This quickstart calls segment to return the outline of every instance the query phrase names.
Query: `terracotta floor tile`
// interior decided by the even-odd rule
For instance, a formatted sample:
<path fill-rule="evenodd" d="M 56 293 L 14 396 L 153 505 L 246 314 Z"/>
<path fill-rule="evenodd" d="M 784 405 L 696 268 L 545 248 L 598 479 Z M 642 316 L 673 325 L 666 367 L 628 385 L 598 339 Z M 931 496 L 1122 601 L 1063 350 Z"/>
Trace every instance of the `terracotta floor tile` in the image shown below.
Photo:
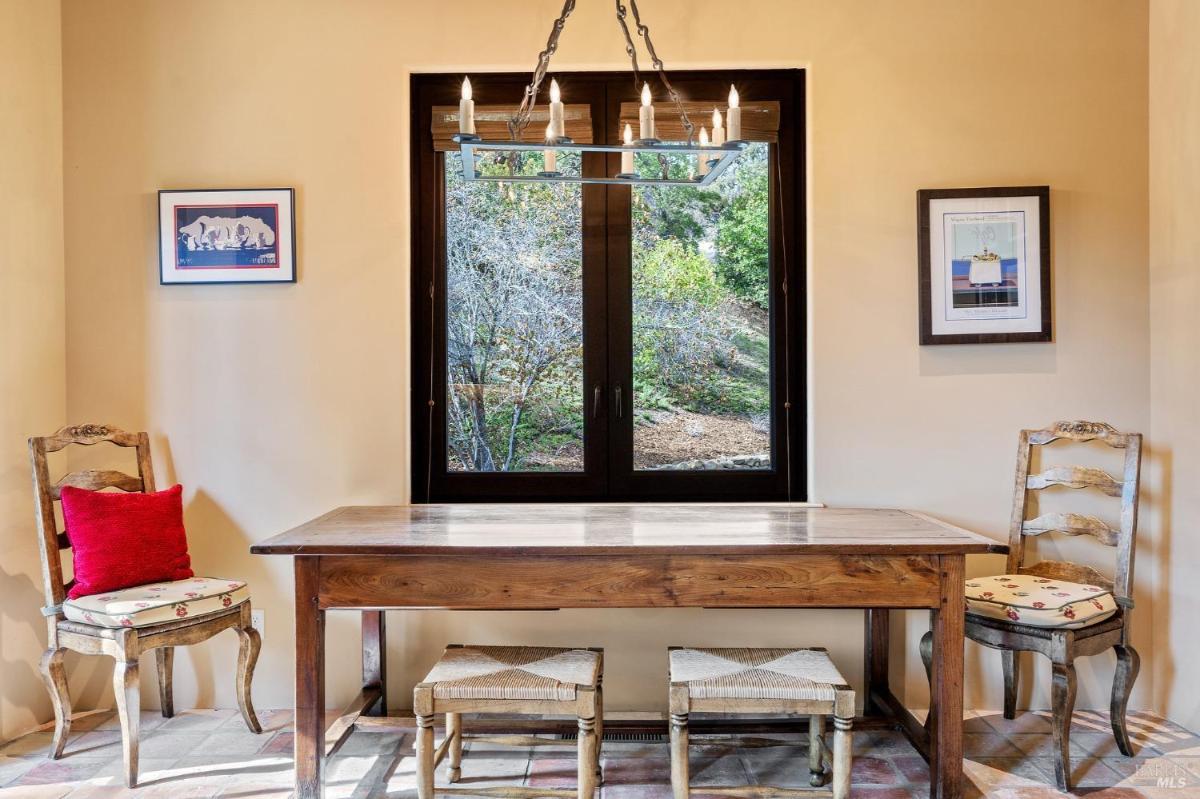
<path fill-rule="evenodd" d="M 995 731 L 1005 734 L 1025 733 L 1026 734 L 1041 733 L 1050 734 L 1052 727 L 1051 715 L 1047 712 L 1020 711 L 1016 714 L 1014 719 L 1005 719 L 1000 711 L 980 715 Z"/>
<path fill-rule="evenodd" d="M 104 761 L 86 760 L 62 760 L 44 760 L 11 782 L 9 786 L 20 786 L 77 783 L 88 779 L 105 766 Z"/>
<path fill-rule="evenodd" d="M 875 757 L 858 757 L 853 759 L 851 771 L 851 785 L 894 785 L 900 782 L 900 775 L 893 766 L 890 759 Z"/>
<path fill-rule="evenodd" d="M 553 758 L 535 758 L 530 762 L 527 780 L 527 784 L 532 787 L 547 788 L 570 788 L 577 785 L 577 760 L 573 758 L 569 759 Z"/>
<path fill-rule="evenodd" d="M 1073 787 L 1080 788 L 1107 787 L 1115 786 L 1120 780 L 1120 775 L 1106 764 L 1103 760 L 1092 758 L 1073 758 L 1071 783 Z"/>
<path fill-rule="evenodd" d="M 713 759 L 701 758 L 694 756 L 689 759 L 690 784 L 698 789 L 710 786 L 744 785 L 752 781 L 746 767 L 738 756 L 731 755 Z M 784 782 L 776 784 L 786 785 L 790 783 Z M 803 773 L 807 776 L 807 768 Z"/>
<path fill-rule="evenodd" d="M 1006 736 L 1008 741 L 1015 745 L 1023 755 L 1051 758 L 1056 756 L 1057 751 L 1055 747 L 1053 736 L 1049 734 L 1015 733 Z"/>
<path fill-rule="evenodd" d="M 604 787 L 601 795 L 602 799 L 670 799 L 673 795 L 670 785 L 660 784 L 650 785 L 616 785 Z M 698 791 L 693 791 L 692 795 L 693 799 L 699 799 L 703 794 Z"/>
<path fill-rule="evenodd" d="M 1081 733 L 1073 731 L 1070 737 L 1071 752 L 1090 757 L 1118 757 L 1122 756 L 1112 732 L 1102 733 L 1089 732 Z M 1156 746 L 1131 731 L 1135 753 L 1141 756 L 1155 755 L 1160 753 Z"/>
<path fill-rule="evenodd" d="M 928 764 L 919 755 L 892 757 L 892 763 L 908 782 L 929 782 Z"/>
<path fill-rule="evenodd" d="M 997 733 L 984 733 L 980 734 L 963 734 L 963 752 L 966 757 L 1019 757 L 1022 753 L 1016 746 L 1008 741 L 1006 737 Z"/>
<path fill-rule="evenodd" d="M 25 757 L 10 757 L 0 756 L 0 787 L 12 782 L 42 762 L 41 758 Z"/>
<path fill-rule="evenodd" d="M 0 790 L 0 799 L 58 799 L 68 793 L 76 799 L 283 799 L 291 791 L 293 738 L 290 711 L 263 711 L 259 717 L 267 731 L 260 735 L 249 734 L 236 710 L 182 712 L 167 723 L 150 710 L 142 714 L 142 786 L 130 793 L 121 783 L 120 735 L 110 711 L 81 715 L 68 744 L 66 759 L 44 760 L 51 736 L 47 727 L 3 745 L 0 757 L 0 784 L 20 782 Z M 1130 730 L 1144 748 L 1135 759 L 1118 755 L 1104 711 L 1079 711 L 1072 731 L 1076 796 L 1092 799 L 1184 799 L 1200 785 L 1200 738 L 1153 714 L 1130 714 Z M 995 710 L 965 713 L 966 799 L 1064 799 L 1053 786 L 1053 745 L 1046 711 L 1024 712 L 1010 722 Z M 796 735 L 771 738 L 772 745 L 742 745 L 727 736 L 697 739 L 690 758 L 694 799 L 706 799 L 706 787 L 763 783 L 797 788 L 808 786 L 807 737 Z M 410 735 L 359 732 L 326 767 L 327 799 L 351 799 L 386 795 L 395 799 L 415 799 L 415 766 Z M 924 799 L 928 794 L 928 767 L 902 735 L 888 730 L 860 730 L 855 733 L 854 799 Z M 469 740 L 464 761 L 464 786 L 525 785 L 573 788 L 577 776 L 573 741 L 554 747 L 494 747 Z M 599 799 L 670 799 L 668 746 L 665 742 L 608 742 L 603 748 L 605 779 Z M 439 784 L 445 785 L 446 762 L 439 769 Z"/>
<path fill-rule="evenodd" d="M 660 752 L 654 757 L 606 758 L 603 762 L 604 786 L 648 784 L 668 784 L 670 780 L 670 768 L 669 757 L 665 751 L 666 747 L 660 747 Z"/>

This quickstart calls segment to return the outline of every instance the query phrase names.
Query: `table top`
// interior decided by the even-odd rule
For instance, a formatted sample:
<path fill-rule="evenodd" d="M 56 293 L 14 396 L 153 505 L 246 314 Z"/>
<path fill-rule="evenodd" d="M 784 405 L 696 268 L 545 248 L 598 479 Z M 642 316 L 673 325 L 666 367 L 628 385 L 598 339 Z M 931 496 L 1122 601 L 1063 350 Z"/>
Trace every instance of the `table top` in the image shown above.
<path fill-rule="evenodd" d="M 825 508 L 799 504 L 664 504 L 463 504 L 341 507 L 293 529 L 251 546 L 253 554 L 314 555 L 393 555 L 450 554 L 488 555 L 745 554 L 964 554 L 1007 551 L 1007 545 L 916 512 L 893 509 Z"/>

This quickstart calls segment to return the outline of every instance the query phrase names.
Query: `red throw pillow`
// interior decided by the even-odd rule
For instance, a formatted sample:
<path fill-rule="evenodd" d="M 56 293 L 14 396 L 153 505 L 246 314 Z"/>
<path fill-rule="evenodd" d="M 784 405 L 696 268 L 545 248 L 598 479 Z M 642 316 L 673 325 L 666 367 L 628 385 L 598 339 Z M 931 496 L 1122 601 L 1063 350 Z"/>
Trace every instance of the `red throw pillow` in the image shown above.
<path fill-rule="evenodd" d="M 120 493 L 91 491 L 68 486 L 63 488 L 61 495 L 66 534 L 73 549 L 75 583 L 69 590 L 69 598 L 75 598 L 150 583 L 187 579 L 195 576 L 190 566 L 182 510 L 182 486 L 177 486 L 155 493 Z"/>

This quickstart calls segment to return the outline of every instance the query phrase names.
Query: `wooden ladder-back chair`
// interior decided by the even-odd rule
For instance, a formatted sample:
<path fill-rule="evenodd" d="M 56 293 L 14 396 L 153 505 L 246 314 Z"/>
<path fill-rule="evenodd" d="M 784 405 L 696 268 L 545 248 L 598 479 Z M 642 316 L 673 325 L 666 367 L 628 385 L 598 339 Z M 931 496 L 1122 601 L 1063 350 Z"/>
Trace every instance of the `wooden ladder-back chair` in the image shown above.
<path fill-rule="evenodd" d="M 89 424 L 64 427 L 51 436 L 29 438 L 46 606 L 42 610 L 47 621 L 48 645 L 39 667 L 51 698 L 56 719 L 50 758 L 61 758 L 71 726 L 71 704 L 64 665 L 64 654 L 67 649 L 83 654 L 112 656 L 115 660 L 113 683 L 122 736 L 125 777 L 129 788 L 137 785 L 140 696 L 139 692 L 139 656 L 151 650 L 155 651 L 162 713 L 164 717 L 174 716 L 172 674 L 174 647 L 200 643 L 226 629 L 233 629 L 241 640 L 237 670 L 237 697 L 244 720 L 253 733 L 262 732 L 251 701 L 251 680 L 261 645 L 260 635 L 251 623 L 251 604 L 248 598 L 233 606 L 180 619 L 139 626 L 115 627 L 68 619 L 62 610 L 73 581 L 65 581 L 60 551 L 72 546 L 65 532 L 59 530 L 54 507 L 66 485 L 91 490 L 114 488 L 124 492 L 155 492 L 155 486 L 148 435 L 144 432 L 129 433 L 110 426 Z M 73 445 L 91 446 L 103 442 L 136 450 L 137 477 L 111 470 L 89 470 L 69 473 L 53 482 L 48 472 L 47 455 Z"/>
<path fill-rule="evenodd" d="M 1001 651 L 1004 680 L 1004 718 L 1015 718 L 1019 674 L 1017 651 L 1039 652 L 1051 660 L 1053 728 L 1056 778 L 1059 790 L 1070 791 L 1069 733 L 1076 694 L 1075 657 L 1100 654 L 1112 648 L 1117 658 L 1110 704 L 1111 728 L 1121 753 L 1134 756 L 1126 722 L 1127 705 L 1141 662 L 1131 643 L 1130 627 L 1135 540 L 1137 526 L 1142 436 L 1138 433 L 1121 433 L 1105 422 L 1065 421 L 1040 430 L 1024 430 L 1020 433 L 1006 575 L 1031 575 L 1041 584 L 1072 583 L 1089 590 L 1099 589 L 1099 597 L 1111 593 L 1116 612 L 1090 623 L 1069 627 L 1037 626 L 1018 620 L 1024 608 L 1009 608 L 1010 618 L 995 618 L 971 612 L 971 586 L 993 578 L 968 579 L 968 609 L 965 631 L 969 639 Z M 1029 537 L 1055 533 L 1092 536 L 1105 546 L 1116 548 L 1116 566 L 1113 580 L 1089 566 L 1054 560 L 1027 561 L 1025 544 Z M 1054 465 L 1030 475 L 1033 450 L 1060 440 L 1071 442 L 1098 441 L 1125 452 L 1120 479 L 1094 467 Z M 1044 513 L 1027 519 L 1035 494 L 1053 487 L 1092 489 L 1120 500 L 1120 522 L 1116 528 L 1096 516 L 1065 512 Z M 931 637 L 926 633 L 921 648 L 927 671 L 930 665 Z"/>

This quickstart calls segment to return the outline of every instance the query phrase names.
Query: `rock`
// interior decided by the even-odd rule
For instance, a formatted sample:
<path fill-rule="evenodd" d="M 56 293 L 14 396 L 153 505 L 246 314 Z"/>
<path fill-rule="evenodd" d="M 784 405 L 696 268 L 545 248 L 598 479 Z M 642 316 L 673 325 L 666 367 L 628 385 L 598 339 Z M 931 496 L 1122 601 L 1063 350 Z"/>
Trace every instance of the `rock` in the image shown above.
<path fill-rule="evenodd" d="M 767 469 L 771 467 L 770 453 L 756 453 L 754 454 L 726 456 L 713 459 L 701 460 L 689 460 L 676 463 L 649 467 L 648 471 L 666 470 L 687 471 L 705 471 Z"/>

